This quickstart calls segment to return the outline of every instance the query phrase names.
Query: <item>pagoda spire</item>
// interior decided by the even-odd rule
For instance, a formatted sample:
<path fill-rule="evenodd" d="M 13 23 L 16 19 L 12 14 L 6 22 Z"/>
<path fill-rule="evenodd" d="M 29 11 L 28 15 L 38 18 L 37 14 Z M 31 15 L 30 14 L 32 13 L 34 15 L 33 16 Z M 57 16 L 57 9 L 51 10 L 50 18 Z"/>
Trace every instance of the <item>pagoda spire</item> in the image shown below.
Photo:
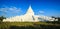
<path fill-rule="evenodd" d="M 31 5 L 30 5 L 27 11 L 27 14 L 34 15 L 34 13 L 31 7 Z"/>

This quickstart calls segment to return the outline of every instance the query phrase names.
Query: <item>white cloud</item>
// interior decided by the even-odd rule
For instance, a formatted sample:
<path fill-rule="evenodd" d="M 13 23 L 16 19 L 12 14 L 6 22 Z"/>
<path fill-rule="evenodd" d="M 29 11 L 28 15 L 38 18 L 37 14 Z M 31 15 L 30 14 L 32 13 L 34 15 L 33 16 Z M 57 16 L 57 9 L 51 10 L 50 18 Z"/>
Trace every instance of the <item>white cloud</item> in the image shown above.
<path fill-rule="evenodd" d="M 21 9 L 20 8 L 12 7 L 8 9 L 10 10 L 8 11 L 11 11 L 13 13 L 17 13 L 21 12 Z"/>
<path fill-rule="evenodd" d="M 0 8 L 0 11 L 2 12 L 9 13 L 7 12 L 13 13 L 17 13 L 21 12 L 21 9 L 16 7 L 3 7 L 5 8 Z"/>
<path fill-rule="evenodd" d="M 46 13 L 43 11 L 39 11 L 39 13 Z"/>
<path fill-rule="evenodd" d="M 7 12 L 8 9 L 6 8 L 0 8 L 0 11 L 3 12 Z"/>
<path fill-rule="evenodd" d="M 19 9 L 15 7 L 12 7 L 8 9 L 10 10 L 10 11 Z"/>

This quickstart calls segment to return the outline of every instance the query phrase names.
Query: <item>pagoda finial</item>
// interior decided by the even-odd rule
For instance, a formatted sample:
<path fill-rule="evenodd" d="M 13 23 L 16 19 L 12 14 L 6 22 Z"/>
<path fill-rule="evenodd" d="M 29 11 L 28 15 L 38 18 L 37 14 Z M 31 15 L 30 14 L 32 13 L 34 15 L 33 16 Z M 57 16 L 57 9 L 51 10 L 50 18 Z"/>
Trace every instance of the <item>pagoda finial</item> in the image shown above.
<path fill-rule="evenodd" d="M 31 7 L 31 4 L 28 9 L 27 14 L 31 14 L 34 15 L 34 13 Z"/>

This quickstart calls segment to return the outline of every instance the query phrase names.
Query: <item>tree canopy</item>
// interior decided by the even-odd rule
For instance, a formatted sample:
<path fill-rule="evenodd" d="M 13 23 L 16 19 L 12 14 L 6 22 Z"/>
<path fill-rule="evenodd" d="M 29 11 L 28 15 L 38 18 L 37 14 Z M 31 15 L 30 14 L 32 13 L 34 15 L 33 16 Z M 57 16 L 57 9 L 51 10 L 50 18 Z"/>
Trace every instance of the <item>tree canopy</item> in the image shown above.
<path fill-rule="evenodd" d="M 0 16 L 0 21 L 4 21 L 2 20 L 7 18 L 3 16 L 2 16 Z"/>

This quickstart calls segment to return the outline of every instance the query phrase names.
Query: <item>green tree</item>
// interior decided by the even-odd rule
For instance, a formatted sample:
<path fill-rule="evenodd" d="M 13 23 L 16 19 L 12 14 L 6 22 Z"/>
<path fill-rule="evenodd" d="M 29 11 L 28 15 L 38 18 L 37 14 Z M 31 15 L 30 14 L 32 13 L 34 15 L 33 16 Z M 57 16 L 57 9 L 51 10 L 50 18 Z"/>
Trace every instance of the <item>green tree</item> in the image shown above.
<path fill-rule="evenodd" d="M 60 24 L 60 17 L 58 17 L 58 24 Z"/>
<path fill-rule="evenodd" d="M 5 19 L 7 18 L 3 16 L 0 16 L 0 22 L 4 21 L 2 20 Z"/>

